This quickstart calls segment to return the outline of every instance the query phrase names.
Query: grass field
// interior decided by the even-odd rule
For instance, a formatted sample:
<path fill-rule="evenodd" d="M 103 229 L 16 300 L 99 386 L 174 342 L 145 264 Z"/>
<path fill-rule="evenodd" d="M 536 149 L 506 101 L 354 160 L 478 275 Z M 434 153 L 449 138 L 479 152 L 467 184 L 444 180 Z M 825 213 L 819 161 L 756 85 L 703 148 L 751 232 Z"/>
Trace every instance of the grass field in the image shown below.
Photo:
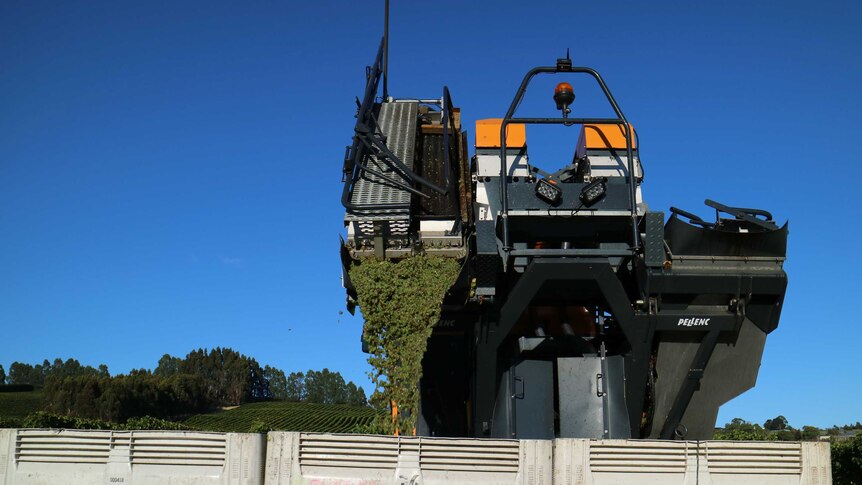
<path fill-rule="evenodd" d="M 238 408 L 215 413 L 196 415 L 183 422 L 191 428 L 209 431 L 238 432 L 248 432 L 253 425 L 262 426 L 274 430 L 342 433 L 352 431 L 357 425 L 368 426 L 374 418 L 376 412 L 369 408 L 344 405 L 331 405 L 289 402 L 263 402 L 243 405 Z"/>
<path fill-rule="evenodd" d="M 42 410 L 42 404 L 43 392 L 38 390 L 29 392 L 0 392 L 0 418 L 14 419 L 17 420 L 22 419 L 34 412 Z"/>

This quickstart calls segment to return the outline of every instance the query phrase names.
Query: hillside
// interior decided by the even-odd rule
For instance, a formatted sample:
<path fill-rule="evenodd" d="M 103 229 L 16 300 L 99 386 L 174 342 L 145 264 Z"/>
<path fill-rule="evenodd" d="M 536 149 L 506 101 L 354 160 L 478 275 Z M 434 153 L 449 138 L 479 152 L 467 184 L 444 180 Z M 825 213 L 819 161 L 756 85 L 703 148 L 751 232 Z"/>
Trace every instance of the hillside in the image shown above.
<path fill-rule="evenodd" d="M 208 431 L 237 432 L 247 432 L 254 427 L 256 431 L 263 429 L 287 431 L 327 432 L 336 433 L 352 432 L 357 426 L 369 426 L 374 419 L 375 411 L 367 407 L 344 405 L 332 405 L 309 403 L 277 401 L 245 404 L 237 408 L 214 413 L 195 415 L 183 423 L 190 428 Z"/>
<path fill-rule="evenodd" d="M 195 415 L 182 423 L 190 428 L 207 431 L 243 432 L 267 430 L 326 432 L 342 433 L 354 431 L 357 426 L 370 426 L 376 412 L 367 407 L 279 401 L 250 403 L 233 409 L 211 413 Z M 0 422 L 8 426 L 18 426 L 28 416 L 43 409 L 43 392 L 39 390 L 30 392 L 8 392 L 0 393 Z"/>
<path fill-rule="evenodd" d="M 39 389 L 38 391 L 22 392 L 0 392 L 0 419 L 7 419 L 17 421 L 21 420 L 32 413 L 42 410 L 43 404 L 43 392 Z"/>

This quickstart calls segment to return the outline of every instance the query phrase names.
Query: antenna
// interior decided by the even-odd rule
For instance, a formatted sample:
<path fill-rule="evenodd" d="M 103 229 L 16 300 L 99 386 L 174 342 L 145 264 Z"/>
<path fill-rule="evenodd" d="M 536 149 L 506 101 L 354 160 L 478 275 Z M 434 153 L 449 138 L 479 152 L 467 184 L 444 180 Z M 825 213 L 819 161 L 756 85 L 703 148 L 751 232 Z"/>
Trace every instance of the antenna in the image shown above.
<path fill-rule="evenodd" d="M 572 63 L 570 57 L 570 51 L 567 46 L 566 54 L 566 58 L 558 58 L 556 62 L 556 68 L 557 72 L 568 71 L 572 71 Z"/>
<path fill-rule="evenodd" d="M 388 55 L 389 33 L 389 0 L 385 0 L 384 26 L 383 55 L 383 98 L 384 100 L 388 99 Z"/>

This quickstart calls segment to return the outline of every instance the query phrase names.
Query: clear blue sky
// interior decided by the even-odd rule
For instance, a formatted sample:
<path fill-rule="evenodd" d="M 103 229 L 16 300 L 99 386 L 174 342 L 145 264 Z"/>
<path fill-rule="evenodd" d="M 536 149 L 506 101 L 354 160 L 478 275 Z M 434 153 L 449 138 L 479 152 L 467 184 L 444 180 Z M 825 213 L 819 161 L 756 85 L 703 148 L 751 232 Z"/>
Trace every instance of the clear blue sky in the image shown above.
<path fill-rule="evenodd" d="M 106 363 L 113 373 L 154 366 L 161 354 L 183 355 L 197 347 L 228 346 L 287 371 L 329 367 L 368 387 L 366 358 L 360 351 L 361 319 L 344 313 L 337 250 L 343 212 L 339 202 L 341 160 L 352 133 L 354 104 L 382 33 L 381 0 L 296 2 L 1 2 L 0 7 L 0 365 L 72 356 L 89 365 Z M 791 224 L 787 270 L 791 281 L 780 327 L 769 338 L 757 387 L 721 410 L 721 424 L 736 416 L 759 422 L 781 413 L 794 425 L 827 425 L 862 420 L 861 319 L 854 305 L 862 287 L 853 258 L 858 244 L 859 147 L 862 65 L 860 2 L 412 2 L 393 0 L 390 92 L 397 96 L 438 97 L 447 83 L 470 128 L 474 119 L 502 116 L 524 72 L 535 65 L 551 63 L 570 46 L 574 63 L 598 68 L 639 132 L 646 175 L 644 194 L 653 210 L 677 206 L 709 216 L 702 199 L 766 208 Z M 550 106 L 550 93 L 535 94 Z"/>

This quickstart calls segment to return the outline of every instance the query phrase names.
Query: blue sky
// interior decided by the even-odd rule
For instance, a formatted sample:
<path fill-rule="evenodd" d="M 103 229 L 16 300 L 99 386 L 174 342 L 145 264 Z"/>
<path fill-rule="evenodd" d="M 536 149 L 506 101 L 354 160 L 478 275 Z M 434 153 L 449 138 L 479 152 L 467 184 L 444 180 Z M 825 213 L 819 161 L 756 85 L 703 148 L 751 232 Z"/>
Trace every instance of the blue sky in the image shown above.
<path fill-rule="evenodd" d="M 154 366 L 161 354 L 183 355 L 197 347 L 228 346 L 287 371 L 329 367 L 368 387 L 366 358 L 360 351 L 361 320 L 344 312 L 337 247 L 343 212 L 339 202 L 341 160 L 352 133 L 354 104 L 382 33 L 381 2 L 3 2 L 0 6 L 0 365 L 72 356 L 89 365 L 107 364 L 113 373 Z M 574 63 L 598 68 L 639 133 L 646 174 L 644 194 L 653 210 L 677 206 L 709 216 L 702 199 L 768 209 L 791 226 L 787 270 L 791 279 L 781 324 L 768 340 L 757 388 L 722 408 L 720 424 L 736 416 L 759 422 L 783 413 L 793 425 L 827 425 L 862 420 L 859 347 L 862 323 L 852 304 L 862 290 L 853 260 L 860 232 L 855 197 L 862 174 L 858 146 L 862 75 L 862 9 L 858 2 L 502 2 L 392 2 L 390 92 L 397 97 L 438 97 L 447 84 L 470 132 L 473 119 L 502 116 L 524 72 L 535 65 L 551 63 L 570 47 Z M 552 108 L 548 89 L 530 91 L 525 107 Z M 579 86 L 575 110 L 594 107 Z M 529 132 L 534 161 L 544 138 Z"/>

